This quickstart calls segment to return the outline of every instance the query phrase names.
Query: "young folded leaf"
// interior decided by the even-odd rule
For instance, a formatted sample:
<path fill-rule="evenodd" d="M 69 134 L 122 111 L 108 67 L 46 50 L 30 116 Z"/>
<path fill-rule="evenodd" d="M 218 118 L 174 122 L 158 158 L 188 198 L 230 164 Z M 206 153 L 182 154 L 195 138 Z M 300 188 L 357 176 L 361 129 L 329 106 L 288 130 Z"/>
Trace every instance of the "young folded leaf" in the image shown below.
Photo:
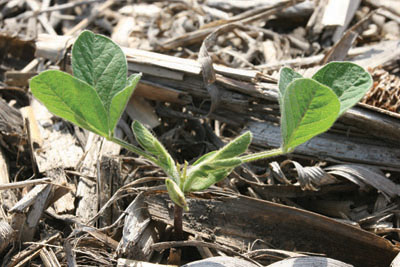
<path fill-rule="evenodd" d="M 176 183 L 170 179 L 166 179 L 166 181 L 165 181 L 168 193 L 172 201 L 176 204 L 181 207 L 186 211 L 188 211 L 189 210 L 184 194 Z"/>
<path fill-rule="evenodd" d="M 338 99 L 334 92 L 329 88 L 312 79 L 300 78 L 291 82 L 286 89 L 281 108 L 281 130 L 283 142 L 282 148 L 284 152 L 290 152 L 297 146 L 307 141 L 313 137 L 328 130 L 334 123 L 338 115 L 340 108 L 340 104 Z"/>
<path fill-rule="evenodd" d="M 206 160 L 211 157 L 218 152 L 216 151 L 212 151 L 202 156 L 193 163 L 192 166 L 198 165 L 200 163 Z"/>
<path fill-rule="evenodd" d="M 339 116 L 343 114 L 347 110 L 359 102 L 364 95 L 371 87 L 373 83 L 371 75 L 361 67 L 351 62 L 331 62 L 320 69 L 312 78 L 317 81 L 331 88 L 335 93 L 339 99 L 340 103 L 340 109 Z"/>
<path fill-rule="evenodd" d="M 157 163 L 175 182 L 179 184 L 178 177 L 179 177 L 177 169 L 174 160 L 161 143 L 153 136 L 149 130 L 138 121 L 134 121 L 132 125 L 132 129 L 136 139 L 139 144 L 148 152 L 155 156 L 157 159 L 156 165 Z"/>
<path fill-rule="evenodd" d="M 225 178 L 234 168 L 242 163 L 242 160 L 237 157 L 244 153 L 247 149 L 251 142 L 252 136 L 250 132 L 246 132 L 229 143 L 219 150 L 208 153 L 197 160 L 187 172 L 187 177 L 184 182 L 183 189 L 184 192 L 189 192 L 199 190 L 203 190 Z"/>
<path fill-rule="evenodd" d="M 244 153 L 247 149 L 251 142 L 252 136 L 251 132 L 248 131 L 236 138 L 230 142 L 222 148 L 218 150 L 216 154 L 212 157 L 215 160 L 232 158 L 233 157 L 238 156 Z"/>
<path fill-rule="evenodd" d="M 191 184 L 189 189 L 184 191 L 187 192 L 192 192 L 201 191 L 206 189 L 218 182 L 223 180 L 224 179 L 232 172 L 234 168 L 229 168 L 225 169 L 219 169 L 205 172 L 203 176 L 200 171 L 196 176 L 196 177 Z"/>

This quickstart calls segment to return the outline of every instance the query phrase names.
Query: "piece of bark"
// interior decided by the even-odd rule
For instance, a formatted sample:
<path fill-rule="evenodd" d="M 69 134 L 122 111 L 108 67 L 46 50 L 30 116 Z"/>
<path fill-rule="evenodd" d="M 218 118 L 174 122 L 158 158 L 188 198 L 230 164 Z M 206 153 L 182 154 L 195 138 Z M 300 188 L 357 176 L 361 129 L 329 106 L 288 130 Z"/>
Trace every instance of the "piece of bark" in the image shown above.
<path fill-rule="evenodd" d="M 310 157 L 333 162 L 350 162 L 368 164 L 378 166 L 384 169 L 399 170 L 398 162 L 399 152 L 397 148 L 388 145 L 384 142 L 377 140 L 372 140 L 364 141 L 357 139 L 352 139 L 339 135 L 331 133 L 324 133 L 295 148 L 294 154 L 299 154 Z M 265 148 L 280 147 L 281 141 L 280 128 L 270 123 L 251 122 L 247 125 L 249 130 L 253 133 L 253 138 L 252 143 Z"/>
<path fill-rule="evenodd" d="M 366 24 L 370 19 L 372 13 L 371 13 L 358 22 L 349 29 L 337 40 L 335 44 L 326 54 L 322 62 L 324 65 L 332 61 L 343 61 L 346 57 L 353 43 L 361 32 L 365 29 Z"/>
<path fill-rule="evenodd" d="M 69 240 L 67 238 L 64 242 L 64 246 L 63 246 L 65 250 L 67 261 L 67 266 L 72 267 L 76 267 L 77 265 L 76 261 L 76 257 L 75 253 L 72 248 L 72 245 L 71 245 Z"/>
<path fill-rule="evenodd" d="M 57 258 L 57 257 L 52 248 L 48 248 L 44 247 L 41 249 L 39 254 L 44 266 L 47 267 L 61 267 L 61 265 Z"/>
<path fill-rule="evenodd" d="M 25 180 L 25 181 L 9 183 L 0 185 L 0 190 L 7 190 L 11 189 L 29 187 L 34 185 L 43 184 L 47 184 L 51 182 L 51 179 L 49 178 L 39 178 L 41 179 Z"/>
<path fill-rule="evenodd" d="M 160 123 L 160 122 L 157 115 L 156 115 L 154 111 L 154 107 L 143 98 L 139 97 L 135 97 L 135 95 L 133 95 L 130 99 L 128 103 L 126 108 L 126 112 L 131 120 L 134 121 L 136 120 L 147 126 L 151 128 L 157 127 Z"/>
<path fill-rule="evenodd" d="M 357 56 L 352 58 L 351 61 L 365 68 L 369 68 L 373 69 L 381 65 L 383 66 L 388 65 L 397 60 L 400 56 L 400 40 L 392 40 L 390 41 L 383 41 L 376 45 L 369 47 L 369 49 L 363 53 Z"/>
<path fill-rule="evenodd" d="M 123 235 L 118 245 L 117 253 L 120 257 L 124 256 L 128 258 L 135 258 L 135 259 L 148 261 L 153 253 L 151 246 L 157 241 L 157 237 L 153 223 L 151 223 L 150 218 L 147 212 L 143 194 L 139 194 L 132 202 L 125 211 L 127 213 L 125 220 L 123 231 Z"/>
<path fill-rule="evenodd" d="M 32 241 L 40 219 L 41 219 L 43 212 L 47 207 L 46 203 L 51 196 L 52 185 L 38 185 L 33 189 L 9 211 L 12 212 L 24 212 L 25 209 L 29 207 L 29 210 L 26 214 L 26 221 L 21 232 L 21 241 L 25 242 L 28 241 Z"/>
<path fill-rule="evenodd" d="M 322 23 L 322 21 L 324 14 L 324 9 L 325 9 L 327 5 L 329 0 L 321 0 L 317 2 L 317 6 L 314 9 L 314 11 L 307 22 L 306 29 L 310 35 L 311 39 L 316 39 L 317 37 L 322 31 L 324 27 Z"/>
<path fill-rule="evenodd" d="M 362 188 L 368 185 L 374 188 L 380 192 L 388 199 L 393 198 L 400 195 L 400 186 L 393 182 L 389 179 L 377 168 L 370 166 L 366 166 L 355 164 L 340 164 L 338 165 L 330 166 L 324 169 L 329 172 L 327 173 L 334 174 L 340 176 L 353 182 L 357 184 Z"/>
<path fill-rule="evenodd" d="M 60 168 L 55 168 L 57 169 L 50 170 L 46 172 L 47 176 L 52 178 L 54 182 L 63 186 L 59 188 L 53 196 L 54 200 L 53 199 L 54 204 L 53 204 L 55 211 L 59 214 L 70 212 L 74 210 L 75 206 L 74 204 L 75 198 L 73 194 L 76 190 L 74 185 L 68 183 L 68 181 L 64 171 Z"/>
<path fill-rule="evenodd" d="M 167 87 L 158 85 L 147 81 L 141 81 L 137 86 L 134 93 L 134 96 L 139 97 L 143 97 L 147 99 L 164 102 L 176 103 L 186 105 L 192 102 L 192 99 L 190 95 L 182 91 Z"/>
<path fill-rule="evenodd" d="M 354 266 L 334 259 L 324 257 L 312 256 L 302 256 L 300 257 L 294 257 L 280 261 L 274 263 L 267 266 L 268 267 L 299 267 L 303 266 L 324 267 L 350 267 Z"/>
<path fill-rule="evenodd" d="M 42 34 L 38 37 L 36 45 L 35 56 L 40 58 L 40 57 L 48 59 L 55 63 L 63 59 L 68 48 L 72 45 L 73 41 L 73 37 L 68 35 L 55 37 L 51 35 L 46 34 Z"/>
<path fill-rule="evenodd" d="M 9 211 L 19 221 L 16 226 L 18 229 L 22 241 L 31 241 L 34 235 L 37 228 L 38 223 L 42 216 L 44 211 L 48 206 L 52 204 L 58 199 L 69 191 L 62 186 L 61 187 L 51 184 L 45 185 L 37 185 L 31 190 L 19 201 L 15 204 L 13 208 Z M 21 223 L 21 218 L 27 218 Z"/>
<path fill-rule="evenodd" d="M 97 213 L 98 205 L 98 201 L 96 183 L 96 166 L 97 160 L 100 155 L 100 151 L 101 147 L 100 137 L 95 134 L 90 132 L 88 138 L 85 149 L 85 156 L 79 169 L 80 172 L 84 175 L 79 178 L 76 195 L 79 201 L 78 205 L 76 209 L 76 216 L 85 222 L 91 218 Z M 86 177 L 92 177 L 90 179 Z"/>
<path fill-rule="evenodd" d="M 46 237 L 39 241 L 29 246 L 12 257 L 10 261 L 10 262 L 6 265 L 10 267 L 17 266 L 22 266 L 27 262 L 28 262 L 33 258 L 39 255 L 41 248 L 42 248 L 47 244 L 51 244 L 55 241 L 60 239 L 61 237 L 60 233 L 56 233 L 48 237 Z"/>
<path fill-rule="evenodd" d="M 34 148 L 42 147 L 43 143 L 43 139 L 42 139 L 37 120 L 36 120 L 33 109 L 31 105 L 23 107 L 20 110 L 22 115 L 24 119 L 28 119 L 29 135 L 30 133 L 29 139 L 31 143 L 31 146 Z"/>
<path fill-rule="evenodd" d="M 22 117 L 20 111 L 10 106 L 2 99 L 0 99 L 0 132 L 1 134 L 0 139 L 2 146 L 13 153 L 17 153 L 16 146 L 11 144 L 15 144 L 22 141 L 20 140 L 26 141 L 26 137 L 23 130 L 24 126 L 23 118 Z"/>
<path fill-rule="evenodd" d="M 82 20 L 72 28 L 68 30 L 63 34 L 66 35 L 74 35 L 81 30 L 84 29 L 91 23 L 100 15 L 114 4 L 114 0 L 108 0 L 103 3 L 99 5 L 97 5 L 93 8 L 89 14 L 90 14 L 90 16 Z"/>
<path fill-rule="evenodd" d="M 125 16 L 120 19 L 119 20 L 116 26 L 114 27 L 113 32 L 111 36 L 111 39 L 116 42 L 119 46 L 129 47 L 129 37 L 130 35 L 134 29 L 135 25 L 135 20 L 133 16 L 125 17 Z"/>
<path fill-rule="evenodd" d="M 400 267 L 400 252 L 394 259 L 391 264 L 390 267 Z"/>
<path fill-rule="evenodd" d="M 0 256 L 4 250 L 10 243 L 14 242 L 16 236 L 15 235 L 14 231 L 8 223 L 2 219 L 0 219 Z"/>
<path fill-rule="evenodd" d="M 156 264 L 144 261 L 134 260 L 130 259 L 118 258 L 117 267 L 177 267 L 177 265 L 173 265 L 167 264 L 169 265 L 160 264 Z"/>
<path fill-rule="evenodd" d="M 100 175 L 98 187 L 99 195 L 99 204 L 101 208 L 122 185 L 121 170 L 121 160 L 112 156 L 102 155 L 100 163 Z M 99 219 L 99 227 L 105 227 L 112 224 L 118 217 L 120 208 L 119 208 L 116 202 L 116 204 L 105 210 L 101 217 Z M 119 152 L 119 146 L 118 148 L 118 154 Z"/>
<path fill-rule="evenodd" d="M 162 48 L 166 50 L 175 49 L 178 47 L 187 46 L 200 42 L 207 36 L 215 30 L 220 26 L 224 26 L 230 23 L 247 24 L 259 20 L 265 20 L 269 17 L 286 8 L 295 4 L 301 1 L 287 1 L 283 0 L 274 3 L 268 6 L 264 6 L 241 13 L 226 20 L 218 21 L 214 21 L 210 23 L 195 31 L 189 32 L 184 34 L 177 37 L 174 37 L 165 41 L 161 44 Z"/>
<path fill-rule="evenodd" d="M 246 260 L 232 257 L 222 256 L 218 256 L 220 257 L 214 257 L 192 262 L 182 265 L 182 267 L 203 267 L 214 266 L 235 267 L 244 267 L 242 266 L 249 267 L 257 267 L 259 266 Z"/>
<path fill-rule="evenodd" d="M 7 71 L 5 74 L 5 82 L 6 84 L 11 86 L 22 87 L 26 88 L 29 84 L 29 79 L 30 79 L 38 73 L 34 72 L 23 73 L 19 71 Z"/>
<path fill-rule="evenodd" d="M 334 33 L 332 37 L 332 42 L 337 42 L 342 36 L 344 32 L 353 18 L 360 4 L 361 0 L 330 0 L 327 5 L 324 11 L 324 15 L 322 21 L 323 27 L 330 26 L 337 26 Z"/>
<path fill-rule="evenodd" d="M 5 187 L 9 186 L 9 169 L 7 157 L 5 153 L 1 147 L 0 148 L 0 198 L 2 206 L 7 210 L 9 210 L 18 200 L 16 195 L 15 194 L 14 190 L 1 190 L 1 187 Z"/>
<path fill-rule="evenodd" d="M 367 3 L 377 8 L 379 7 L 389 10 L 399 16 L 400 16 L 400 8 L 398 5 L 398 4 L 397 0 L 366 0 Z"/>
<path fill-rule="evenodd" d="M 316 253 L 322 253 L 330 257 L 358 266 L 388 266 L 400 250 L 382 237 L 314 213 L 270 202 L 242 196 L 216 197 L 206 199 L 196 198 L 188 199 L 190 211 L 183 214 L 183 225 L 184 231 L 214 240 L 218 243 L 240 250 L 247 250 L 247 246 L 257 239 L 261 239 L 279 249 L 288 250 L 304 251 Z M 148 209 L 152 219 L 170 224 L 173 222 L 173 210 L 168 208 L 170 202 L 167 196 L 153 195 L 146 198 Z M 259 243 L 255 249 L 264 247 L 269 245 Z"/>
<path fill-rule="evenodd" d="M 67 131 L 60 128 L 61 124 L 54 124 L 52 120 L 53 115 L 40 103 L 37 100 L 33 99 L 31 104 L 43 142 L 43 146 L 40 146 L 34 149 L 34 154 L 38 167 L 40 173 L 45 173 L 50 170 L 58 168 L 74 168 L 78 163 L 83 154 L 82 148 L 76 145 L 76 139 Z"/>
<path fill-rule="evenodd" d="M 84 223 L 96 215 L 98 209 L 101 208 L 100 203 L 100 194 L 98 185 L 104 182 L 100 180 L 102 176 L 98 172 L 99 161 L 103 155 L 111 156 L 118 155 L 120 151 L 120 146 L 112 142 L 105 140 L 90 131 L 85 150 L 85 156 L 80 167 L 79 166 L 80 171 L 83 175 L 79 179 L 76 196 L 80 199 L 76 211 L 76 216 L 80 218 Z"/>

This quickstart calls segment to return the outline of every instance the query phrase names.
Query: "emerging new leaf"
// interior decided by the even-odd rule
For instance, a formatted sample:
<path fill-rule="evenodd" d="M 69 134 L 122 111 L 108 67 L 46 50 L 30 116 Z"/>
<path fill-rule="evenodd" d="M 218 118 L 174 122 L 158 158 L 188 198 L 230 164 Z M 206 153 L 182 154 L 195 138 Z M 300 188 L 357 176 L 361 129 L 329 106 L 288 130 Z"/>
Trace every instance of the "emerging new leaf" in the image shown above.
<path fill-rule="evenodd" d="M 299 145 L 305 142 L 315 136 L 328 130 L 336 120 L 340 109 L 340 104 L 338 99 L 334 92 L 329 88 L 312 79 L 302 78 L 295 80 L 289 84 L 285 92 L 281 109 L 281 131 L 283 142 L 283 152 L 289 152 Z"/>
<path fill-rule="evenodd" d="M 361 67 L 351 62 L 331 62 L 320 69 L 313 77 L 313 79 L 331 88 L 335 93 L 339 99 L 340 103 L 340 109 L 339 116 L 358 102 L 372 86 L 373 82 L 371 75 Z"/>
<path fill-rule="evenodd" d="M 157 138 L 153 136 L 149 130 L 138 121 L 134 121 L 132 125 L 132 129 L 134 134 L 137 141 L 145 150 L 153 155 L 157 158 L 157 163 L 171 178 L 175 179 L 179 176 L 175 164 L 174 160 L 164 147 L 157 139 Z M 179 180 L 174 182 L 179 183 Z"/>
<path fill-rule="evenodd" d="M 188 211 L 189 210 L 184 194 L 176 183 L 170 179 L 166 179 L 166 181 L 165 181 L 168 193 L 172 201 L 176 204 L 181 207 L 186 211 Z"/>
<path fill-rule="evenodd" d="M 203 174 L 199 171 L 196 175 L 196 178 L 191 185 L 189 190 L 184 192 L 190 192 L 201 191 L 206 189 L 218 182 L 223 180 L 224 179 L 232 172 L 234 168 L 227 168 L 225 169 L 220 169 L 209 171 L 208 171 Z"/>
<path fill-rule="evenodd" d="M 203 190 L 220 181 L 226 177 L 236 167 L 242 164 L 242 160 L 238 157 L 246 151 L 251 142 L 252 137 L 250 132 L 246 132 L 229 143 L 218 151 L 213 151 L 203 156 L 196 161 L 188 171 L 186 179 L 183 186 L 183 191 L 187 192 Z"/>
<path fill-rule="evenodd" d="M 251 142 L 252 136 L 251 132 L 248 131 L 236 138 L 219 150 L 217 152 L 212 158 L 214 160 L 228 159 L 234 157 L 238 156 L 244 153 L 247 149 Z"/>

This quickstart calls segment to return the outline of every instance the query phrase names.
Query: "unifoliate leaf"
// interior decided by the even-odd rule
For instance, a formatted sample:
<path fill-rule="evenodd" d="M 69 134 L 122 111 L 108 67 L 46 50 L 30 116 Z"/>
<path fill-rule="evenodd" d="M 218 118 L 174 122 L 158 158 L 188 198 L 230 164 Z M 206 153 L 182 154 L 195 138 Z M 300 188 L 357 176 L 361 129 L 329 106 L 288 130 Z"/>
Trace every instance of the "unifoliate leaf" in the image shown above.
<path fill-rule="evenodd" d="M 278 99 L 281 105 L 282 99 L 284 97 L 285 91 L 287 87 L 293 80 L 297 79 L 302 78 L 302 75 L 287 67 L 284 67 L 280 69 L 278 86 L 279 90 L 279 97 Z"/>
<path fill-rule="evenodd" d="M 127 63 L 125 55 L 120 47 L 110 39 L 102 35 L 95 34 L 89 31 L 83 31 L 79 36 L 75 42 L 72 49 L 72 67 L 74 76 L 86 82 L 90 85 L 95 88 L 108 114 L 113 97 L 119 92 L 122 91 L 126 87 L 127 77 Z"/>
<path fill-rule="evenodd" d="M 109 119 L 110 131 L 113 132 L 131 96 L 132 95 L 135 88 L 141 77 L 141 74 L 133 74 L 135 75 L 131 75 L 128 79 L 128 85 L 123 90 L 118 92 L 112 99 L 110 107 L 109 115 Z"/>
<path fill-rule="evenodd" d="M 46 106 L 49 111 L 58 116 L 64 118 L 81 127 L 94 132 L 102 136 L 108 136 L 108 121 L 106 112 L 99 97 L 94 89 L 86 83 L 66 73 L 55 70 L 49 70 L 43 72 L 37 76 L 33 77 L 30 82 L 30 87 L 33 95 Z"/>
<path fill-rule="evenodd" d="M 209 159 L 217 160 L 230 158 L 243 154 L 247 149 L 250 144 L 252 139 L 252 133 L 248 131 L 231 141 L 229 143 L 219 150 L 217 152 L 214 156 Z"/>
<path fill-rule="evenodd" d="M 158 159 L 156 163 L 166 171 L 168 175 L 175 179 L 177 176 L 177 170 L 173 159 L 164 147 L 157 139 L 157 138 L 153 136 L 149 130 L 138 121 L 134 121 L 132 125 L 132 129 L 134 134 L 137 141 L 145 150 L 153 155 Z"/>
<path fill-rule="evenodd" d="M 312 78 L 317 81 L 331 88 L 336 94 L 339 99 L 341 105 L 339 115 L 343 114 L 348 109 L 355 105 L 365 94 L 371 87 L 373 83 L 373 81 L 370 74 L 361 67 L 351 62 L 331 62 L 320 69 Z"/>
<path fill-rule="evenodd" d="M 283 142 L 283 150 L 287 152 L 317 135 L 328 130 L 336 120 L 340 109 L 340 104 L 338 98 L 332 90 L 326 86 L 318 82 L 311 79 L 302 78 L 295 80 L 288 85 L 282 102 L 281 115 L 281 130 Z"/>
<path fill-rule="evenodd" d="M 176 204 L 181 207 L 186 211 L 188 211 L 189 210 L 184 194 L 179 187 L 174 181 L 170 179 L 166 179 L 166 185 L 168 193 L 172 201 Z"/>

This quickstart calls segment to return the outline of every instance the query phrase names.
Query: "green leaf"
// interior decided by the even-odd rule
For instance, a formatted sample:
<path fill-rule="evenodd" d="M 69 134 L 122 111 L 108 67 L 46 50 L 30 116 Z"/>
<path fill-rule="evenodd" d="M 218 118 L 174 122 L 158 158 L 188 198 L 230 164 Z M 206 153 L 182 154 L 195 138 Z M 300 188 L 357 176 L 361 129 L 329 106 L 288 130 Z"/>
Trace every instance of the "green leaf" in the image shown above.
<path fill-rule="evenodd" d="M 226 177 L 234 168 L 242 163 L 242 160 L 237 157 L 246 151 L 251 142 L 252 136 L 250 132 L 246 132 L 230 142 L 222 148 L 220 150 L 211 152 L 203 156 L 196 161 L 187 172 L 187 176 L 182 187 L 184 192 L 188 192 L 195 191 L 199 188 L 205 189 Z M 221 175 L 225 173 L 225 176 Z"/>
<path fill-rule="evenodd" d="M 106 112 L 98 95 L 88 84 L 66 73 L 55 70 L 48 70 L 32 78 L 30 82 L 30 87 L 33 95 L 46 106 L 49 111 L 56 115 L 66 119 L 75 124 L 81 127 L 94 132 L 102 136 L 107 136 L 108 130 L 108 121 Z"/>
<path fill-rule="evenodd" d="M 219 170 L 209 171 L 205 174 L 208 174 L 203 176 L 199 174 L 198 174 L 196 178 L 191 185 L 189 190 L 184 192 L 191 192 L 204 190 L 208 188 L 212 185 L 222 180 L 228 176 L 232 171 L 234 169 L 217 169 Z"/>
<path fill-rule="evenodd" d="M 218 152 L 216 151 L 212 151 L 202 156 L 193 163 L 192 166 L 198 165 L 199 164 L 212 156 L 216 153 Z"/>
<path fill-rule="evenodd" d="M 89 31 L 83 31 L 79 36 L 75 42 L 72 49 L 72 67 L 74 76 L 86 82 L 90 85 L 95 88 L 108 114 L 109 113 L 112 100 L 115 95 L 126 87 L 127 77 L 127 63 L 125 55 L 120 47 L 110 39 L 102 35 L 95 34 Z"/>
<path fill-rule="evenodd" d="M 351 62 L 331 62 L 320 69 L 313 77 L 313 79 L 331 88 L 336 94 L 339 99 L 341 107 L 340 108 L 339 116 L 358 102 L 372 86 L 373 82 L 371 75 L 361 67 Z"/>
<path fill-rule="evenodd" d="M 212 159 L 215 160 L 226 159 L 241 155 L 242 154 L 246 151 L 251 142 L 252 138 L 252 133 L 248 131 L 236 138 L 219 150 L 217 152 Z"/>
<path fill-rule="evenodd" d="M 242 164 L 242 160 L 240 158 L 236 157 L 232 158 L 220 160 L 216 160 L 208 163 L 209 164 L 204 165 L 213 170 L 224 169 L 230 168 L 234 168 L 239 165 Z"/>
<path fill-rule="evenodd" d="M 284 67 L 280 69 L 278 86 L 279 90 L 279 99 L 280 105 L 285 94 L 286 89 L 291 82 L 296 79 L 303 78 L 302 75 L 287 67 Z"/>
<path fill-rule="evenodd" d="M 128 82 L 128 86 L 126 87 L 121 91 L 116 94 L 112 99 L 110 107 L 109 118 L 109 123 L 111 132 L 113 132 L 131 96 L 132 95 L 135 88 L 141 77 L 141 74 L 134 74 L 129 77 Z"/>
<path fill-rule="evenodd" d="M 311 79 L 303 78 L 292 81 L 286 89 L 282 104 L 281 125 L 281 130 L 283 142 L 283 149 L 286 153 L 315 136 L 328 130 L 336 120 L 340 109 L 340 104 L 338 99 L 334 92 L 328 87 L 317 82 Z"/>
<path fill-rule="evenodd" d="M 173 202 L 184 209 L 185 211 L 189 211 L 186 200 L 184 194 L 176 183 L 170 179 L 167 178 L 165 182 L 166 184 L 167 190 L 170 197 Z"/>
<path fill-rule="evenodd" d="M 172 178 L 175 180 L 178 178 L 177 171 L 174 160 L 161 143 L 157 139 L 157 138 L 152 135 L 150 131 L 139 122 L 135 120 L 132 125 L 132 129 L 134 134 L 137 141 L 145 150 L 153 155 L 157 158 L 157 164 Z M 179 183 L 179 180 L 174 182 Z"/>

